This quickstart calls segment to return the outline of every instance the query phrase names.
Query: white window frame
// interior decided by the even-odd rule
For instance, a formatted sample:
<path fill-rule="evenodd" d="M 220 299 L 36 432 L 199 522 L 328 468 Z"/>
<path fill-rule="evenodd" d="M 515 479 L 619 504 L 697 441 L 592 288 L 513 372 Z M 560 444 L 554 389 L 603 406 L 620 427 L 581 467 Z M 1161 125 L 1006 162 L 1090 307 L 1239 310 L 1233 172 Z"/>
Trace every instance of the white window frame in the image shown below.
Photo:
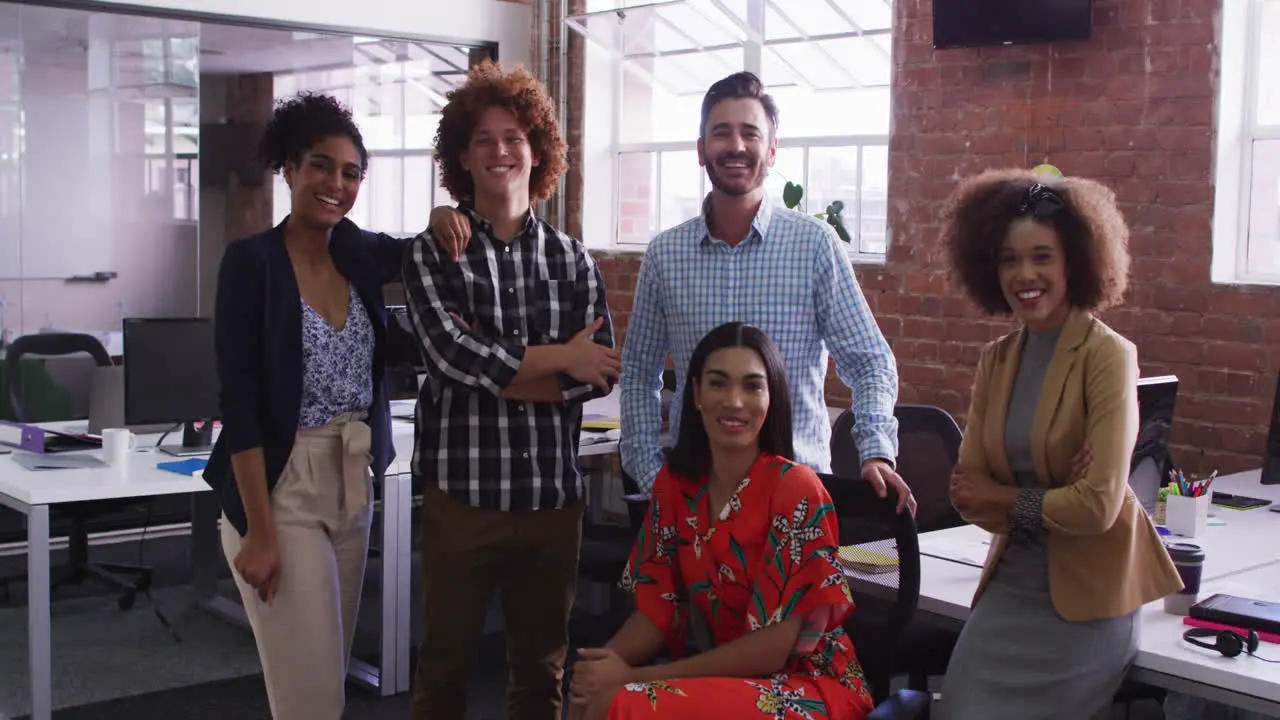
<path fill-rule="evenodd" d="M 852 261 L 866 263 L 884 263 L 885 254 L 866 250 L 856 245 L 861 237 L 862 219 L 862 188 L 863 150 L 868 147 L 883 147 L 888 145 L 887 135 L 842 135 L 791 139 L 779 138 L 777 149 L 802 149 L 803 155 L 801 177 L 806 190 L 809 173 L 809 155 L 811 149 L 837 147 L 857 147 L 857 184 L 859 191 L 854 199 L 845 202 L 844 225 L 851 234 L 857 233 L 847 251 Z M 628 154 L 661 153 L 697 151 L 697 141 L 677 142 L 629 143 L 617 145 L 616 159 Z M 624 242 L 621 238 L 621 213 L 614 213 L 615 243 L 618 249 L 643 251 L 648 242 Z M 662 172 L 660 167 L 651 193 L 660 203 L 662 196 Z M 622 200 L 619 182 L 614 182 L 614 208 L 620 207 Z M 709 190 L 705 171 L 700 178 L 700 193 L 704 196 Z M 810 214 L 821 212 L 826 208 L 810 208 L 802 205 L 799 209 Z M 620 171 L 620 159 L 613 165 L 615 177 Z M 696 168 L 690 166 L 689 173 L 699 172 Z M 781 197 L 773 197 L 774 202 L 781 203 Z"/>
<path fill-rule="evenodd" d="M 196 224 L 198 220 L 199 153 L 177 153 L 170 155 L 159 153 L 148 153 L 143 156 L 146 175 L 145 186 L 147 194 L 164 193 L 173 195 L 174 220 L 183 224 Z M 165 175 L 173 180 L 167 185 L 163 182 L 158 185 L 153 182 L 153 169 L 158 165 L 165 168 Z M 181 165 L 186 171 L 186 179 L 180 182 L 178 170 Z"/>
<path fill-rule="evenodd" d="M 1251 232 L 1251 211 L 1254 144 L 1261 140 L 1280 140 L 1280 126 L 1261 126 L 1257 123 L 1259 75 L 1261 71 L 1262 34 L 1261 30 L 1262 10 L 1265 0 L 1248 0 L 1237 3 L 1225 3 L 1223 8 L 1219 83 L 1211 276 L 1213 282 L 1223 284 L 1280 285 L 1280 274 L 1251 270 L 1248 263 L 1248 251 Z"/>
<path fill-rule="evenodd" d="M 626 71 L 623 60 L 587 41 L 584 60 L 588 73 L 585 97 L 584 167 L 583 242 L 590 248 L 642 253 L 648 243 L 621 242 L 622 198 L 620 176 L 622 155 L 636 153 L 659 153 L 697 150 L 697 141 L 625 143 L 618 140 L 622 135 L 623 88 Z M 846 252 L 853 263 L 884 265 L 890 238 L 885 218 L 885 252 L 864 252 L 859 243 L 861 237 L 863 149 L 867 147 L 889 147 L 889 134 L 778 138 L 778 149 L 804 148 L 803 175 L 800 182 L 808 192 L 809 149 L 824 147 L 858 147 L 857 183 L 859 190 L 857 197 L 846 203 L 845 226 L 853 238 Z M 747 0 L 747 19 L 750 29 L 743 43 L 743 69 L 763 77 L 765 0 Z M 601 108 L 608 104 L 608 138 L 593 137 L 591 128 L 600 126 Z M 606 66 L 611 70 L 605 78 L 592 78 L 591 69 Z M 651 195 L 661 203 L 661 175 L 660 171 Z M 607 152 L 608 162 L 593 162 Z M 705 173 L 701 180 L 703 191 L 708 191 Z M 820 209 L 805 209 L 809 212 L 820 212 Z M 781 197 L 774 197 L 774 201 L 781 204 Z M 599 177 L 607 170 L 608 178 Z"/>

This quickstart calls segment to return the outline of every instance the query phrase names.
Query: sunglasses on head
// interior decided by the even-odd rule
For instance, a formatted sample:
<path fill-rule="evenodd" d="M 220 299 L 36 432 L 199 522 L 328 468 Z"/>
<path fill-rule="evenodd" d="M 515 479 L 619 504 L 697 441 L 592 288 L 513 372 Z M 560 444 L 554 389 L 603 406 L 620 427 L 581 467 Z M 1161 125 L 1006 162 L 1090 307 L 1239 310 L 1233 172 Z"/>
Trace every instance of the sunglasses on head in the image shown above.
<path fill-rule="evenodd" d="M 1065 206 L 1065 202 L 1060 194 L 1054 190 L 1040 183 L 1036 183 L 1029 187 L 1026 194 L 1019 204 L 1018 211 L 1020 215 L 1030 215 L 1038 220 L 1049 218 L 1061 211 Z"/>

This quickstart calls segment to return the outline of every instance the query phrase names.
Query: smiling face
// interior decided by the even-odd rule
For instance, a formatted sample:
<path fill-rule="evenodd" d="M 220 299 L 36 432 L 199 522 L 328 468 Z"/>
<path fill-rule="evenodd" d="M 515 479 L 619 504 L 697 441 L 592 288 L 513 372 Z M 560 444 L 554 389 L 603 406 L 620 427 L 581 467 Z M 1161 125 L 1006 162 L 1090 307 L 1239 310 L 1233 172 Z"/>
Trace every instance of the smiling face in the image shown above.
<path fill-rule="evenodd" d="M 999 259 L 998 276 L 1004 296 L 1017 317 L 1032 331 L 1048 330 L 1059 326 L 1064 322 L 1069 312 L 1066 260 L 1060 237 L 1053 227 L 1027 218 L 1018 218 L 1010 226 Z"/>
<path fill-rule="evenodd" d="M 354 143 L 346 135 L 337 135 L 322 140 L 305 153 L 297 164 L 291 162 L 286 165 L 284 175 L 291 192 L 291 216 L 310 227 L 327 230 L 336 225 L 351 209 L 357 197 L 362 180 L 361 157 Z"/>
<path fill-rule="evenodd" d="M 704 167 L 714 188 L 727 195 L 742 196 L 761 189 L 775 158 L 776 144 L 764 106 L 758 100 L 751 98 L 731 98 L 720 101 L 712 108 L 702 137 L 698 142 L 699 163 Z"/>
<path fill-rule="evenodd" d="M 760 355 L 749 347 L 727 347 L 713 352 L 708 356 L 701 376 L 693 387 L 695 403 L 699 406 L 705 429 L 711 446 L 737 449 L 758 447 L 760 432 L 769 409 L 770 397 L 766 367 Z"/>
<path fill-rule="evenodd" d="M 531 172 L 539 163 L 532 153 L 527 134 L 511 111 L 501 107 L 494 106 L 483 110 L 473 131 L 467 148 L 460 158 L 460 165 L 473 177 L 476 198 L 506 199 L 514 196 L 528 198 Z"/>

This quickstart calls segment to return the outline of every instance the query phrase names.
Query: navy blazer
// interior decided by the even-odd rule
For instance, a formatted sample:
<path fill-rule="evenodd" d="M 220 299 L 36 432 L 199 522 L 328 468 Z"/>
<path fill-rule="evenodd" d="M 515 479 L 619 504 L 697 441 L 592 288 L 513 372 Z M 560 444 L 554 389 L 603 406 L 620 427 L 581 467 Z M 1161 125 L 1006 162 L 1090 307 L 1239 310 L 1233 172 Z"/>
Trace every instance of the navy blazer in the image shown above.
<path fill-rule="evenodd" d="M 231 455 L 258 446 L 264 451 L 268 492 L 274 489 L 292 451 L 302 402 L 302 313 L 300 292 L 284 242 L 283 223 L 268 231 L 233 242 L 226 249 L 219 269 L 214 323 L 222 428 L 203 476 L 220 500 L 223 512 L 242 537 L 247 533 L 247 520 L 230 461 Z M 329 248 L 336 269 L 354 285 L 372 323 L 375 339 L 373 359 L 373 403 L 367 414 L 372 436 L 372 472 L 380 478 L 395 456 L 392 440 L 389 399 L 386 383 L 386 311 L 382 286 L 400 277 L 403 253 L 410 241 L 364 231 L 345 218 L 332 230 Z"/>

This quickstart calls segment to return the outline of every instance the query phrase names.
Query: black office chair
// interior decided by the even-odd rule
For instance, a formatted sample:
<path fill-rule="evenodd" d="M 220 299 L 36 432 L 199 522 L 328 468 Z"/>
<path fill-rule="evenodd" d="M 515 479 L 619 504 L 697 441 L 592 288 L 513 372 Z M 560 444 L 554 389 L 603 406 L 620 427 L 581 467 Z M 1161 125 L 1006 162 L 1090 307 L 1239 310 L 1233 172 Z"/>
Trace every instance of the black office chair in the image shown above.
<path fill-rule="evenodd" d="M 623 470 L 619 476 L 624 492 L 623 499 L 628 509 L 628 521 L 625 526 L 614 523 L 596 523 L 584 518 L 579 558 L 579 575 L 588 581 L 603 584 L 609 588 L 607 626 L 599 630 L 600 644 L 608 640 L 627 618 L 632 608 L 631 595 L 617 585 L 633 550 L 636 537 L 648 511 L 649 495 L 641 491 L 636 481 Z M 598 469 L 585 472 L 600 472 Z"/>
<path fill-rule="evenodd" d="M 857 574 L 848 578 L 856 607 L 845 624 L 877 708 L 869 717 L 879 720 L 909 720 L 927 712 L 930 697 L 927 691 L 908 689 L 890 694 L 889 689 L 902 653 L 906 630 L 910 626 L 918 603 L 920 588 L 920 557 L 915 523 L 910 513 L 896 511 L 897 493 L 890 492 L 887 498 L 880 498 L 861 478 L 823 474 L 821 478 L 833 502 L 840 527 L 840 545 L 858 545 L 872 552 L 896 558 L 896 571 Z"/>
<path fill-rule="evenodd" d="M 965 525 L 964 521 L 951 504 L 949 492 L 950 476 L 958 460 L 962 432 L 950 414 L 937 406 L 900 404 L 895 407 L 895 416 L 899 424 L 897 471 L 907 484 L 918 504 L 915 520 L 918 533 L 923 533 Z M 922 622 L 915 622 L 905 631 L 904 652 L 898 656 L 894 674 L 908 674 L 911 688 L 927 692 L 929 677 L 945 674 L 959 633 Z M 851 434 L 854 423 L 853 411 L 845 410 L 834 423 L 832 439 L 832 468 L 835 475 L 860 476 L 861 459 Z"/>
<path fill-rule="evenodd" d="M 66 503 L 55 506 L 53 511 L 71 521 L 68 541 L 69 561 L 62 576 L 54 581 L 54 587 L 69 583 L 78 584 L 90 578 L 121 591 L 117 603 L 121 610 L 128 610 L 134 605 L 138 593 L 149 594 L 152 578 L 152 568 L 146 565 L 127 563 L 102 563 L 89 560 L 88 524 L 91 520 L 142 504 L 133 499 Z M 25 335 L 18 338 L 10 345 L 6 355 L 4 379 L 5 392 L 14 419 L 19 422 L 36 422 L 50 419 L 35 417 L 25 403 L 21 361 L 24 355 L 49 357 L 88 354 L 99 367 L 113 365 L 110 356 L 98 340 L 88 334 L 52 332 Z M 7 593 L 9 583 L 26 581 L 26 573 L 4 579 L 3 584 Z"/>
<path fill-rule="evenodd" d="M 893 410 L 899 425 L 897 469 L 910 488 L 918 503 L 916 521 L 918 532 L 923 533 L 965 525 L 964 521 L 952 506 L 949 494 L 950 476 L 956 464 L 963 435 L 953 417 L 943 409 L 931 405 L 899 404 Z M 851 410 L 847 410 L 838 417 L 833 429 L 831 447 L 833 473 L 855 477 L 860 475 L 861 458 L 851 435 L 855 417 Z"/>
<path fill-rule="evenodd" d="M 628 617 L 632 606 L 632 596 L 617 586 L 633 548 L 636 536 L 643 523 L 649 507 L 649 494 L 642 491 L 634 478 L 624 471 L 620 471 L 620 480 L 628 513 L 628 522 L 625 527 L 614 523 L 592 523 L 584 520 L 579 563 L 579 575 L 588 581 L 606 584 L 610 588 L 609 603 L 608 632 L 601 641 L 607 641 Z M 677 378 L 673 370 L 665 369 L 663 373 L 664 392 L 674 393 Z M 670 402 L 678 402 L 678 398 L 673 398 Z"/>

